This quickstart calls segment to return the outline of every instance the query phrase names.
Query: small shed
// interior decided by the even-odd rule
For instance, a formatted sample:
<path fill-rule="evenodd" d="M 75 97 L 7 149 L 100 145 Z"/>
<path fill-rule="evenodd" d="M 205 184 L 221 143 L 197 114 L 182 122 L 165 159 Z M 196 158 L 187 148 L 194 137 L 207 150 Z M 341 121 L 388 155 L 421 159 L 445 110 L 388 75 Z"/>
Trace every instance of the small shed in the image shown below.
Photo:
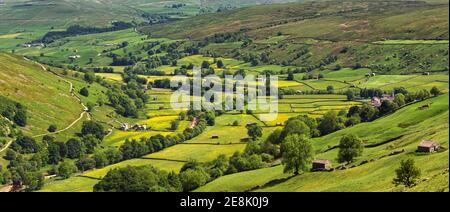
<path fill-rule="evenodd" d="M 211 139 L 219 139 L 220 138 L 219 135 L 213 135 L 212 134 Z"/>
<path fill-rule="evenodd" d="M 314 160 L 313 163 L 312 170 L 315 171 L 326 171 L 331 169 L 332 168 L 332 164 L 331 161 L 327 160 L 319 159 L 318 160 Z"/>
<path fill-rule="evenodd" d="M 437 143 L 437 142 L 426 140 L 427 141 L 422 141 L 419 145 L 417 151 L 419 152 L 430 153 L 438 151 L 440 148 L 440 144 Z"/>

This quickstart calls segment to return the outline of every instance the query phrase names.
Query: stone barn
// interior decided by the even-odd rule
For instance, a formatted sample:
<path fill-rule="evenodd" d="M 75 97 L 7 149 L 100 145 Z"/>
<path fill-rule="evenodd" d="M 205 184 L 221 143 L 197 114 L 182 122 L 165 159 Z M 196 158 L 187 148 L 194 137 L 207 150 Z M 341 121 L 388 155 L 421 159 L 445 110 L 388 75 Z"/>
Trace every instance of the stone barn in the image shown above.
<path fill-rule="evenodd" d="M 440 144 L 437 143 L 433 141 L 422 141 L 419 145 L 417 151 L 419 152 L 430 153 L 438 151 L 440 148 Z"/>
<path fill-rule="evenodd" d="M 327 160 L 319 159 L 318 160 L 314 160 L 312 166 L 312 170 L 315 171 L 326 171 L 331 169 L 332 168 L 332 164 L 331 161 Z"/>

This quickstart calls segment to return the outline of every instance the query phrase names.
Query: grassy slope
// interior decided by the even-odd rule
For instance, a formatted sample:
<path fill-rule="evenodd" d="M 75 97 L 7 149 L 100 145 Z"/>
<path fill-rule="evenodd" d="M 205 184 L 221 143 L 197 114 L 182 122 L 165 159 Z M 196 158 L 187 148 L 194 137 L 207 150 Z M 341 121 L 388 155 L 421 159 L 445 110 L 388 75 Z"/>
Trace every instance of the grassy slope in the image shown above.
<path fill-rule="evenodd" d="M 433 6 L 420 3 L 408 4 L 397 2 L 386 3 L 382 6 L 379 2 L 355 2 L 339 3 L 319 2 L 299 4 L 285 4 L 251 7 L 218 14 L 211 14 L 183 20 L 168 24 L 148 27 L 152 34 L 177 38 L 193 37 L 195 40 L 221 32 L 233 32 L 243 28 L 249 28 L 251 37 L 255 38 L 275 36 L 280 31 L 293 37 L 312 37 L 331 40 L 366 39 L 376 41 L 384 39 L 393 39 L 399 37 L 406 39 L 430 39 L 441 36 L 448 38 L 448 28 L 444 26 L 448 23 L 448 6 Z M 415 32 L 408 34 L 408 29 Z"/>
<path fill-rule="evenodd" d="M 371 144 L 380 144 L 393 138 L 391 142 L 378 146 L 365 149 L 364 154 L 353 163 L 356 167 L 341 171 L 326 173 L 307 173 L 291 178 L 282 173 L 281 166 L 231 175 L 220 178 L 199 189 L 199 191 L 242 191 L 267 184 L 260 191 L 397 191 L 401 188 L 396 188 L 390 183 L 395 175 L 394 170 L 398 167 L 401 160 L 408 158 L 413 158 L 422 171 L 422 182 L 410 191 L 448 191 L 448 168 L 449 164 L 448 155 L 448 107 L 449 95 L 445 95 L 406 107 L 389 116 L 382 118 L 371 123 L 366 123 L 334 133 L 324 137 L 314 139 L 313 143 L 317 154 L 316 158 L 331 159 L 336 167 L 337 150 L 324 151 L 338 144 L 340 138 L 344 135 L 350 133 L 355 133 L 363 139 L 366 145 Z M 437 140 L 446 150 L 442 152 L 430 155 L 414 153 L 418 143 L 425 139 Z M 418 107 L 428 102 L 432 104 L 432 108 L 428 110 L 419 110 Z M 391 153 L 400 150 L 406 151 L 398 155 L 385 157 Z M 252 180 L 253 175 L 261 176 L 256 180 Z M 370 161 L 363 165 L 358 165 L 364 161 Z"/>
<path fill-rule="evenodd" d="M 240 53 L 238 57 L 247 54 L 257 54 L 266 53 L 278 64 L 285 62 L 299 66 L 317 65 L 330 56 L 337 56 L 337 63 L 343 66 L 351 66 L 358 62 L 365 66 L 377 66 L 384 67 L 383 73 L 407 73 L 425 71 L 441 71 L 446 69 L 448 62 L 448 42 L 436 42 L 431 44 L 426 42 L 417 42 L 413 40 L 426 40 L 441 39 L 448 40 L 449 36 L 448 27 L 448 1 L 441 5 L 429 4 L 417 2 L 386 1 L 382 3 L 378 1 L 352 1 L 348 0 L 344 2 L 318 2 L 298 4 L 285 4 L 250 7 L 217 14 L 210 14 L 166 24 L 145 27 L 141 30 L 157 37 L 167 37 L 181 39 L 201 40 L 206 37 L 225 32 L 236 32 L 243 28 L 248 29 L 246 33 L 253 41 L 252 45 L 242 48 L 240 42 L 208 45 L 204 50 L 217 53 L 222 56 L 236 57 L 236 52 Z M 403 40 L 395 45 L 383 45 L 374 42 L 386 40 Z M 423 64 L 431 66 L 423 69 Z M 280 32 L 284 36 L 277 36 Z M 346 53 L 341 51 L 347 49 Z"/>
<path fill-rule="evenodd" d="M 7 18 L 0 19 L 0 34 L 13 33 L 24 30 L 42 33 L 49 30 L 51 26 L 57 29 L 66 27 L 73 24 L 92 25 L 106 25 L 113 21 L 133 21 L 140 22 L 145 20 L 140 16 L 145 12 L 155 14 L 171 14 L 177 17 L 191 16 L 197 14 L 203 6 L 214 9 L 223 5 L 231 5 L 237 7 L 249 6 L 268 2 L 270 3 L 289 2 L 294 0 L 274 0 L 270 1 L 262 0 L 252 0 L 251 2 L 233 1 L 234 2 L 219 0 L 203 5 L 200 0 L 179 0 L 175 2 L 167 0 L 67 0 L 42 0 L 38 1 L 20 0 L 6 0 L 5 6 L 0 7 L 0 15 Z M 183 3 L 187 6 L 178 9 L 168 7 L 175 3 Z"/>
<path fill-rule="evenodd" d="M 26 134 L 36 134 L 45 133 L 50 124 L 56 124 L 60 130 L 67 126 L 78 118 L 83 108 L 80 105 L 69 93 L 69 84 L 59 79 L 53 75 L 41 69 L 41 67 L 31 62 L 27 62 L 21 58 L 7 54 L 0 54 L 0 88 L 0 94 L 23 104 L 28 108 L 29 115 L 28 119 L 29 125 L 23 129 Z"/>

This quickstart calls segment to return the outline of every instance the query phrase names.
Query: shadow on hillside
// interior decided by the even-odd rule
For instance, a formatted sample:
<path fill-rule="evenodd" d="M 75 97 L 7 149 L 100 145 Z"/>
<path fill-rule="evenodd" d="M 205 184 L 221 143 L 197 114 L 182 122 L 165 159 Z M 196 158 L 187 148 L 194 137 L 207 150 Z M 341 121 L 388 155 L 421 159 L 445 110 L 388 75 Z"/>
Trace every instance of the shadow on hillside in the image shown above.
<path fill-rule="evenodd" d="M 270 181 L 263 185 L 259 185 L 249 189 L 244 192 L 249 192 L 254 191 L 258 189 L 262 189 L 270 187 L 287 181 L 295 177 L 300 175 L 293 175 L 285 178 L 279 179 L 277 179 Z"/>

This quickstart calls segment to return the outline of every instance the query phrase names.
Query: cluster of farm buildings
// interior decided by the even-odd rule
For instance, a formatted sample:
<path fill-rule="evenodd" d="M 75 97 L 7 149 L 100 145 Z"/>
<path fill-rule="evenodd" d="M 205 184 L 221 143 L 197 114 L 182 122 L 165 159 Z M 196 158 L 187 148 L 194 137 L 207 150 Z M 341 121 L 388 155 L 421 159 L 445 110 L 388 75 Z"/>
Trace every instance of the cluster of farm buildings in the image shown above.
<path fill-rule="evenodd" d="M 148 129 L 147 125 L 141 125 L 137 124 L 132 126 L 127 123 L 123 123 L 119 129 L 125 131 L 133 130 L 138 131 L 144 131 Z"/>

